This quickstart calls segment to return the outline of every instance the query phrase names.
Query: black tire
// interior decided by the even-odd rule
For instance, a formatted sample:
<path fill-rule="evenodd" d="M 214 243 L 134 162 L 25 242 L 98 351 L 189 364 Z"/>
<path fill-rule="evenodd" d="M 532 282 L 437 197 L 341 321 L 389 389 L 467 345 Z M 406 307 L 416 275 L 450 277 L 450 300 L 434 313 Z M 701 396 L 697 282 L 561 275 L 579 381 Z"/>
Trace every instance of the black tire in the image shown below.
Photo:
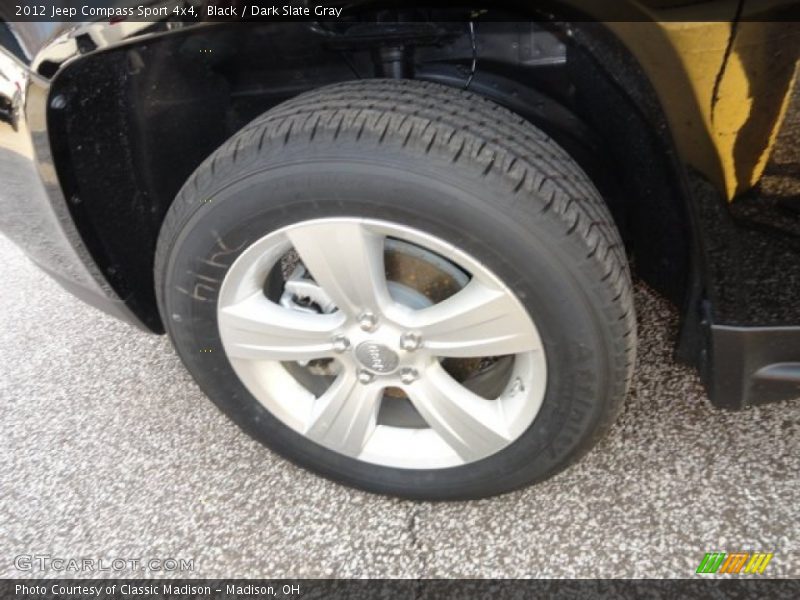
<path fill-rule="evenodd" d="M 581 169 L 553 140 L 519 116 L 477 95 L 436 84 L 412 81 L 368 80 L 334 85 L 299 96 L 265 113 L 231 138 L 197 169 L 178 195 L 165 220 L 158 242 L 155 275 L 160 312 L 179 355 L 206 394 L 247 433 L 287 458 L 332 479 L 370 491 L 420 499 L 467 499 L 506 492 L 553 475 L 586 453 L 608 429 L 622 406 L 633 370 L 636 336 L 630 273 L 617 230 L 601 197 Z M 244 388 L 224 354 L 216 322 L 216 299 L 225 272 L 250 241 L 289 224 L 326 216 L 362 216 L 394 221 L 436 235 L 480 259 L 514 291 L 538 326 L 548 361 L 548 386 L 539 414 L 522 436 L 506 448 L 478 462 L 442 470 L 403 470 L 363 463 L 314 444 L 276 419 Z"/>

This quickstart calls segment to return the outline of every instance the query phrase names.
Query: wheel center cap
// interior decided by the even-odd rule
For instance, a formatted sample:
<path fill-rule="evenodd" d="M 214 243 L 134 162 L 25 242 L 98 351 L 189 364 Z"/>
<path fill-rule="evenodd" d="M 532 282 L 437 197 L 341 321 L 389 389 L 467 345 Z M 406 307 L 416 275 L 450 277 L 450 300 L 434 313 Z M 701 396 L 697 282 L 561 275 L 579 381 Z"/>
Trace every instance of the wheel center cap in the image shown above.
<path fill-rule="evenodd" d="M 383 374 L 392 372 L 397 369 L 399 362 L 399 356 L 387 346 L 378 343 L 367 341 L 358 345 L 355 351 L 356 359 L 367 369 L 374 372 Z"/>

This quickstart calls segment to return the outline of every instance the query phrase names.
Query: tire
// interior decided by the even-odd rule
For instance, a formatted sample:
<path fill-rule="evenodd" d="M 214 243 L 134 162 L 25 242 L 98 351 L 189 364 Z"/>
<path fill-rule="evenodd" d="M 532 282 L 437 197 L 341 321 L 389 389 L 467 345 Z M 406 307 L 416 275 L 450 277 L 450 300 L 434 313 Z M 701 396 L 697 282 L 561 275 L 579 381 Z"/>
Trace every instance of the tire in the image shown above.
<path fill-rule="evenodd" d="M 632 375 L 636 342 L 635 319 L 629 270 L 621 241 L 605 203 L 581 169 L 553 140 L 517 115 L 477 95 L 431 83 L 402 80 L 367 80 L 334 85 L 301 95 L 270 110 L 240 131 L 202 163 L 183 187 L 166 216 L 157 246 L 155 276 L 160 313 L 178 354 L 205 393 L 246 432 L 282 456 L 333 480 L 373 492 L 417 499 L 470 499 L 503 493 L 552 476 L 581 457 L 604 435 L 622 407 Z M 540 343 L 546 372 L 526 380 L 542 388 L 534 416 L 506 446 L 487 454 L 456 448 L 462 464 L 452 464 L 442 449 L 441 468 L 425 468 L 413 443 L 384 450 L 406 464 L 358 459 L 313 440 L 254 396 L 253 385 L 272 386 L 284 372 L 260 370 L 262 363 L 232 359 L 227 303 L 234 285 L 243 285 L 245 264 L 260 265 L 255 244 L 311 235 L 322 222 L 341 245 L 341 254 L 350 252 L 349 232 L 387 225 L 415 237 L 407 246 L 429 239 L 435 252 L 461 267 L 464 260 L 510 294 L 508 315 L 522 307 Z M 277 293 L 259 279 L 275 303 L 291 265 L 270 266 L 269 280 L 279 279 Z M 361 371 L 383 368 L 382 357 L 368 363 L 349 346 L 344 353 Z M 339 249 L 322 236 L 319 241 L 325 260 L 338 261 Z M 333 309 L 333 313 L 310 317 L 315 323 L 340 317 L 348 311 Z M 419 407 L 408 387 L 402 406 Z M 516 392 L 522 389 L 525 403 L 534 395 L 516 380 Z M 430 426 L 439 442 L 449 431 Z M 276 402 L 294 402 L 269 389 Z M 506 359 L 491 358 L 489 372 Z M 412 356 L 394 348 L 391 358 Z M 456 411 L 454 399 L 438 398 Z M 495 322 L 500 331 L 504 326 L 505 313 Z M 513 354 L 513 365 L 529 354 Z M 474 439 L 456 432 L 455 441 Z M 473 386 L 471 373 L 460 385 Z M 377 342 L 366 350 L 384 351 Z"/>

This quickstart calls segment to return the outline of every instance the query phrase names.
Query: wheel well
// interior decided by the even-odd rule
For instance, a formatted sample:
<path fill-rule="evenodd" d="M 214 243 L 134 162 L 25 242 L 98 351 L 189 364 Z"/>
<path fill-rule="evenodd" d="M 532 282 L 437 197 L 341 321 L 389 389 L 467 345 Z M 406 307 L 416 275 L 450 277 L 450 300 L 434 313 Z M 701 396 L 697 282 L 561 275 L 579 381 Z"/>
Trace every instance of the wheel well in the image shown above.
<path fill-rule="evenodd" d="M 254 24 L 248 27 L 218 25 L 181 31 L 134 45 L 89 54 L 66 68 L 54 81 L 51 93 L 64 101 L 52 103 L 48 118 L 56 168 L 78 228 L 90 252 L 120 296 L 150 329 L 163 332 L 155 301 L 153 267 L 156 240 L 167 208 L 185 181 L 202 160 L 251 119 L 288 98 L 317 87 L 350 79 L 383 76 L 415 77 L 468 88 L 516 111 L 544 129 L 572 154 L 600 189 L 610 206 L 640 276 L 677 303 L 685 301 L 692 239 L 684 173 L 674 153 L 664 115 L 647 80 L 630 54 L 600 24 L 542 24 L 488 21 L 476 23 L 412 23 L 403 28 L 367 22 L 354 33 L 320 29 L 315 23 Z"/>

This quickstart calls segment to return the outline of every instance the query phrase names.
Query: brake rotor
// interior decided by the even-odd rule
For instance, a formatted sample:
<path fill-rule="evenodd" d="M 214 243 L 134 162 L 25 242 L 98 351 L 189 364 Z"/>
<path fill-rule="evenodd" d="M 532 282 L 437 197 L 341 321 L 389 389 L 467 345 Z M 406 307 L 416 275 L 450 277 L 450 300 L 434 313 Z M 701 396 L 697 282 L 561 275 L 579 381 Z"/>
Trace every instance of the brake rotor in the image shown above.
<path fill-rule="evenodd" d="M 443 301 L 457 293 L 469 282 L 470 276 L 450 261 L 434 253 L 404 241 L 390 239 L 386 241 L 385 268 L 391 292 L 395 300 L 417 310 Z M 455 379 L 469 388 L 473 379 L 486 373 L 497 363 L 497 357 L 480 357 L 476 358 L 447 358 L 442 361 L 442 365 Z M 404 392 L 397 388 L 386 389 L 385 395 L 390 397 L 407 398 Z M 413 297 L 409 290 L 418 295 L 419 299 L 412 303 L 407 300 Z M 481 395 L 481 390 L 472 390 Z"/>

